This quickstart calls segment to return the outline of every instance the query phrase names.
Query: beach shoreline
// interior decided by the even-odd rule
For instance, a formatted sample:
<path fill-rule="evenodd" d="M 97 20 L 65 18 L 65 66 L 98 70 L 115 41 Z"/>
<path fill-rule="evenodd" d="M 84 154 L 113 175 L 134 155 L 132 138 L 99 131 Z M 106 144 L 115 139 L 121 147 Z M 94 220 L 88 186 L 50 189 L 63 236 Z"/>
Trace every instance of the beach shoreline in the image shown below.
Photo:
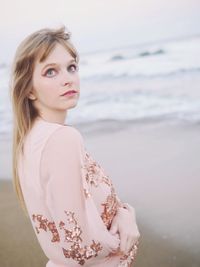
<path fill-rule="evenodd" d="M 121 200 L 129 203 L 135 207 L 139 229 L 141 233 L 140 245 L 134 267 L 174 267 L 178 266 L 185 267 L 191 266 L 196 267 L 200 265 L 200 242 L 199 238 L 200 212 L 199 204 L 200 198 L 198 193 L 200 169 L 199 165 L 200 145 L 199 125 L 183 123 L 153 122 L 134 123 L 128 122 L 104 121 L 90 125 L 78 125 L 74 126 L 82 133 L 86 148 L 91 154 L 102 166 L 110 177 Z M 0 174 L 0 225 L 1 229 L 0 258 L 0 266 L 13 267 L 45 266 L 47 259 L 40 248 L 29 220 L 24 215 L 15 196 L 11 179 L 11 144 L 7 135 L 1 142 L 1 160 L 3 168 Z"/>

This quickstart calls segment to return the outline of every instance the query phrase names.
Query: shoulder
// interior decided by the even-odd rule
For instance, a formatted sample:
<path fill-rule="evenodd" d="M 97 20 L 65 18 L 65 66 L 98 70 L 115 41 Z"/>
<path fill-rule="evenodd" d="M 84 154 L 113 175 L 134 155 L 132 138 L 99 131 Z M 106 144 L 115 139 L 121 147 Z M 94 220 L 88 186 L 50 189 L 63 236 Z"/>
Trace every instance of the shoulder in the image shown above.
<path fill-rule="evenodd" d="M 82 163 L 82 159 L 84 154 L 84 147 L 81 134 L 76 128 L 69 126 L 62 126 L 62 125 L 54 131 L 51 135 L 46 142 L 44 147 L 42 151 L 41 160 L 41 168 L 44 176 L 47 173 L 51 172 L 55 173 L 59 170 L 65 170 L 69 163 L 72 167 L 75 164 L 80 164 L 80 160 Z"/>
<path fill-rule="evenodd" d="M 58 123 L 54 123 L 46 121 L 45 120 L 38 117 L 33 124 L 31 131 L 30 130 L 31 135 L 33 135 L 39 138 L 41 137 L 46 141 L 55 139 L 56 138 L 62 138 L 66 139 L 67 138 L 82 139 L 82 136 L 78 129 L 73 126 L 67 125 L 63 125 Z"/>
<path fill-rule="evenodd" d="M 81 132 L 80 134 L 79 130 L 72 126 L 60 126 L 60 127 L 56 129 L 53 133 L 50 138 L 52 139 L 55 138 L 61 140 L 66 140 L 68 139 L 76 141 L 77 140 L 81 141 L 82 137 Z"/>
<path fill-rule="evenodd" d="M 47 140 L 45 147 L 50 149 L 57 150 L 62 150 L 66 148 L 72 148 L 81 147 L 83 143 L 83 138 L 79 130 L 72 126 L 63 126 L 61 125 L 60 127 L 56 128 Z"/>

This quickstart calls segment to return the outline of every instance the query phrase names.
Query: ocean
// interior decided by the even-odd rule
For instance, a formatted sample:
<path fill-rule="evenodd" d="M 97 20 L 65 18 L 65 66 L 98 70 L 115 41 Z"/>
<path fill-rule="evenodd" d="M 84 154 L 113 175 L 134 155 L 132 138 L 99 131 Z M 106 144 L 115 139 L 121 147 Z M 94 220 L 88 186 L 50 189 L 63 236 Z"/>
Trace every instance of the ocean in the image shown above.
<path fill-rule="evenodd" d="M 80 57 L 79 71 L 81 82 L 79 102 L 75 108 L 68 111 L 67 124 L 77 124 L 92 123 L 102 120 L 135 121 L 139 122 L 155 120 L 158 121 L 170 121 L 174 122 L 183 121 L 187 123 L 200 123 L 200 94 L 199 90 L 200 74 L 200 36 L 192 36 L 192 37 L 156 42 L 153 43 L 129 46 L 83 54 Z M 0 64 L 0 135 L 6 135 L 12 132 L 12 117 L 11 106 L 9 96 L 9 80 L 10 66 L 7 62 Z"/>

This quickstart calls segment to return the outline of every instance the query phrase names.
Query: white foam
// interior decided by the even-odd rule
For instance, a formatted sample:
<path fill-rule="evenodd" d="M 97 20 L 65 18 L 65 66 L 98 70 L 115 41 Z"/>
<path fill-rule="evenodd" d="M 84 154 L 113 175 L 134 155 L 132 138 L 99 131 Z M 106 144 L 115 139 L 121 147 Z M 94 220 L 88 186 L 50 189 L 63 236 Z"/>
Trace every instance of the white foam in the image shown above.
<path fill-rule="evenodd" d="M 82 58 L 82 64 L 80 64 L 80 75 L 83 80 L 79 102 L 76 108 L 69 112 L 68 122 L 72 124 L 78 122 L 82 123 L 108 119 L 127 120 L 160 119 L 162 120 L 166 118 L 170 119 L 185 120 L 189 122 L 200 122 L 200 102 L 198 98 L 190 97 L 189 87 L 187 95 L 181 96 L 170 90 L 170 93 L 163 93 L 163 88 L 153 90 L 149 90 L 149 79 L 156 76 L 161 81 L 165 79 L 172 81 L 173 85 L 173 80 L 170 74 L 179 71 L 180 79 L 186 75 L 199 75 L 198 71 L 191 73 L 191 71 L 200 69 L 200 59 L 199 54 L 200 38 L 186 40 L 145 46 L 134 48 L 120 49 L 112 51 L 93 53 Z M 9 72 L 8 67 L 3 67 L 0 71 L 0 134 L 5 134 L 11 131 L 12 123 L 11 105 L 8 92 Z M 160 48 L 164 53 L 144 57 L 138 56 L 141 52 L 148 51 L 152 54 L 159 50 Z M 117 60 L 110 60 L 113 55 L 117 55 L 117 53 L 127 59 Z M 144 81 L 137 91 L 133 86 L 136 82 L 141 80 Z M 120 77 L 127 74 L 129 84 L 124 83 L 125 78 L 115 79 L 116 77 Z M 180 70 L 186 70 L 181 74 Z M 94 81 L 94 77 L 100 78 Z M 151 79 L 151 87 L 152 83 L 153 79 Z"/>

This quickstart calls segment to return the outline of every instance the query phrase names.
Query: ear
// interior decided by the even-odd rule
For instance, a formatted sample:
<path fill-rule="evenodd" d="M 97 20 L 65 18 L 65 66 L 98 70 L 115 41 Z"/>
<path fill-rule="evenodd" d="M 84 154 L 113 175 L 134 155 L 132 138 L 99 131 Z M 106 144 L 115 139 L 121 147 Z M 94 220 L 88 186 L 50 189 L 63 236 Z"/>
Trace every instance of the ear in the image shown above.
<path fill-rule="evenodd" d="M 28 98 L 32 100 L 36 100 L 37 99 L 35 95 L 31 92 L 31 94 L 30 92 Z"/>

